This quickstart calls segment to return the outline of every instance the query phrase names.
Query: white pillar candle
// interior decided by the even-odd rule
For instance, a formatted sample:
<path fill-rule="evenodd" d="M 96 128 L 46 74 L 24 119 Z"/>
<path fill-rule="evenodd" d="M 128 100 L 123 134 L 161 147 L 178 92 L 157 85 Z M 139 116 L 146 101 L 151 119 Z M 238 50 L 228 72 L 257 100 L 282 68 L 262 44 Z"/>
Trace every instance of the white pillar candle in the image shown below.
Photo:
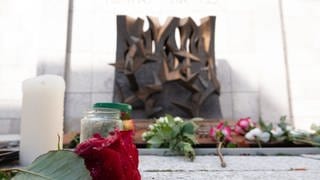
<path fill-rule="evenodd" d="M 20 164 L 24 166 L 29 165 L 36 157 L 49 151 L 50 150 L 56 150 L 58 145 L 58 134 L 61 138 L 60 145 L 62 145 L 63 128 L 63 112 L 64 102 L 65 82 L 60 76 L 52 75 L 43 75 L 35 78 L 28 79 L 23 82 L 23 97 L 22 104 L 21 125 L 20 156 Z"/>

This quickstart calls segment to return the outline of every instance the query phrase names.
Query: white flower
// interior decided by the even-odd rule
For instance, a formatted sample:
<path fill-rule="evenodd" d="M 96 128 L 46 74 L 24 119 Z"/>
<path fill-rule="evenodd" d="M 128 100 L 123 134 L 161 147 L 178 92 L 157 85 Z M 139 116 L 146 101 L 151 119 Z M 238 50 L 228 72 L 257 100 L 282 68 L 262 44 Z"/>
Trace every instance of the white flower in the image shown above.
<path fill-rule="evenodd" d="M 278 126 L 276 126 L 276 128 L 270 132 L 272 133 L 274 137 L 279 137 L 283 135 L 284 133 L 284 131 L 282 130 L 283 129 Z"/>
<path fill-rule="evenodd" d="M 168 123 L 169 122 L 167 117 L 164 117 L 164 123 Z"/>
<path fill-rule="evenodd" d="M 270 140 L 270 133 L 266 132 L 264 132 L 259 128 L 255 128 L 251 130 L 246 134 L 245 133 L 245 138 L 252 141 L 256 139 L 257 137 L 259 141 L 260 139 L 261 141 L 266 143 L 267 142 Z"/>
<path fill-rule="evenodd" d="M 150 131 L 146 131 L 142 133 L 142 138 L 145 142 L 147 140 L 145 139 L 154 135 L 154 133 Z"/>
<path fill-rule="evenodd" d="M 165 117 L 160 117 L 158 120 L 158 122 L 162 123 L 165 122 Z"/>
<path fill-rule="evenodd" d="M 291 126 L 289 124 L 287 127 L 286 125 L 286 130 L 290 132 L 291 131 L 295 129 Z"/>
<path fill-rule="evenodd" d="M 262 132 L 260 128 L 255 128 L 249 131 L 249 132 L 245 134 L 245 138 L 252 141 L 255 140 L 258 135 L 262 134 Z"/>
<path fill-rule="evenodd" d="M 146 139 L 145 139 L 147 136 L 148 135 L 147 132 L 143 132 L 142 134 L 142 138 L 145 142 Z"/>
<path fill-rule="evenodd" d="M 176 122 L 183 122 L 183 119 L 179 117 L 175 117 L 174 120 Z"/>
<path fill-rule="evenodd" d="M 154 128 L 154 125 L 151 124 L 147 127 L 151 130 L 155 129 Z"/>
<path fill-rule="evenodd" d="M 270 133 L 266 132 L 261 133 L 263 134 L 259 134 L 261 135 L 257 137 L 261 140 L 261 141 L 265 143 L 269 141 L 270 139 Z"/>

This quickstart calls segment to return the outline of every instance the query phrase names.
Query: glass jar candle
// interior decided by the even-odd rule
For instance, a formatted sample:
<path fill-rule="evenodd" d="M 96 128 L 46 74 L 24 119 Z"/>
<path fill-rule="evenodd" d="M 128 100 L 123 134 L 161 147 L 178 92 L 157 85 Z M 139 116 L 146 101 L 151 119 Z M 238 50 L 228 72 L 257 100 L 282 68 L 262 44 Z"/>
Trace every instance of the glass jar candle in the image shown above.
<path fill-rule="evenodd" d="M 116 109 L 120 110 L 120 119 L 122 120 L 123 130 L 134 130 L 134 122 L 131 118 L 131 116 L 132 106 L 128 104 L 123 103 L 119 103 L 101 102 L 96 102 L 93 107 L 96 108 L 109 108 Z"/>
<path fill-rule="evenodd" d="M 109 132 L 113 131 L 115 128 L 122 129 L 122 122 L 120 118 L 120 111 L 116 109 L 106 108 L 95 108 L 93 109 L 88 111 L 83 119 L 81 119 L 81 125 L 80 142 L 82 142 L 90 138 L 95 134 L 98 133 L 102 136 L 104 137 L 108 136 Z"/>

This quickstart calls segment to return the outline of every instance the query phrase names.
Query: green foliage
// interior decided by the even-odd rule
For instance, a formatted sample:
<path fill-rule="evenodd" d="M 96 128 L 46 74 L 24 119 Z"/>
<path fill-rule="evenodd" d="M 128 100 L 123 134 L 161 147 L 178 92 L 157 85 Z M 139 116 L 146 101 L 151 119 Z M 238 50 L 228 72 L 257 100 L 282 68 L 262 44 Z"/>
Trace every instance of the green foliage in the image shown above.
<path fill-rule="evenodd" d="M 84 180 L 91 179 L 90 173 L 86 168 L 83 159 L 73 152 L 64 150 L 60 150 L 58 151 L 51 151 L 45 154 L 38 157 L 31 165 L 24 169 L 10 169 L 2 171 L 2 176 L 0 175 L 1 179 L 5 180 L 10 178 L 15 172 L 17 174 L 11 179 L 16 180 L 31 180 L 29 179 L 36 180 Z"/>
<path fill-rule="evenodd" d="M 231 142 L 227 144 L 227 148 L 237 148 L 237 144 L 231 143 Z"/>
<path fill-rule="evenodd" d="M 313 145 L 316 146 L 320 147 L 320 135 L 315 135 L 317 136 L 313 136 L 312 139 Z"/>
<path fill-rule="evenodd" d="M 312 124 L 311 129 L 311 130 L 315 131 L 315 134 L 320 136 L 320 125 Z"/>
<path fill-rule="evenodd" d="M 281 128 L 282 133 L 281 136 L 273 136 L 273 139 L 279 141 L 284 141 L 296 143 L 306 143 L 311 145 L 320 147 L 320 126 L 318 125 L 313 124 L 311 127 L 311 130 L 315 131 L 312 134 L 308 132 L 300 130 L 294 130 L 286 121 L 286 116 L 282 116 L 280 119 L 280 123 L 278 123 L 278 127 Z"/>
<path fill-rule="evenodd" d="M 286 131 L 287 129 L 288 124 L 287 124 L 286 120 L 286 116 L 281 116 L 280 119 L 280 123 L 278 125 L 282 130 Z"/>
<path fill-rule="evenodd" d="M 311 130 L 315 131 L 315 132 L 312 137 L 313 146 L 314 145 L 318 147 L 320 147 L 320 125 L 312 124 L 311 129 Z"/>
<path fill-rule="evenodd" d="M 10 177 L 12 177 L 17 173 L 15 172 L 14 172 L 6 170 L 0 170 L 0 180 L 8 180 L 12 178 Z"/>
<path fill-rule="evenodd" d="M 286 122 L 286 116 L 282 116 L 280 117 L 280 121 L 277 125 L 278 129 L 279 127 L 281 132 L 280 135 L 276 135 L 274 134 L 276 133 L 272 133 L 272 139 L 274 140 L 281 141 L 279 142 L 283 141 L 287 141 L 287 142 L 291 141 L 291 137 L 290 132 L 293 128 Z M 277 133 L 279 134 L 279 132 Z"/>
<path fill-rule="evenodd" d="M 260 116 L 258 123 L 260 127 L 260 129 L 264 132 L 272 132 L 270 131 L 274 128 L 273 127 L 272 123 L 266 124 Z"/>
<path fill-rule="evenodd" d="M 197 143 L 195 135 L 196 130 L 197 126 L 194 122 L 190 121 L 184 121 L 178 117 L 173 118 L 170 114 L 160 118 L 153 124 L 149 126 L 149 130 L 145 132 L 142 136 L 144 140 L 148 143 L 148 147 L 155 148 L 168 148 L 174 152 L 185 155 L 185 157 L 191 160 L 191 161 L 195 159 L 195 154 L 194 150 L 192 146 Z"/>

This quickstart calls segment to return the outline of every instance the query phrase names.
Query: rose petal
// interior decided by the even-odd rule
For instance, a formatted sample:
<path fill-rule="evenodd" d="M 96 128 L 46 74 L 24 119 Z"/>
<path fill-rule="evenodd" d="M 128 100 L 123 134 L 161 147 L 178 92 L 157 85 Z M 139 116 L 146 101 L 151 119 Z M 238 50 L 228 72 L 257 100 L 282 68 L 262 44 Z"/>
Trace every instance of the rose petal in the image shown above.
<path fill-rule="evenodd" d="M 224 126 L 224 122 L 220 122 L 216 127 L 216 129 L 221 130 L 222 130 L 222 129 Z"/>
<path fill-rule="evenodd" d="M 138 170 L 138 152 L 132 140 L 132 131 L 119 131 L 117 130 L 112 133 L 106 138 L 101 138 L 103 137 L 97 135 L 78 145 L 75 151 L 76 153 L 85 159 L 85 163 L 88 170 L 89 170 L 93 180 L 107 179 L 128 180 L 137 180 L 142 179 Z"/>
<path fill-rule="evenodd" d="M 215 139 L 216 133 L 216 131 L 214 127 L 211 127 L 209 131 L 209 136 L 214 139 Z"/>
<path fill-rule="evenodd" d="M 240 126 L 236 125 L 234 129 L 235 133 L 239 135 L 244 135 L 245 133 L 245 132 Z"/>

